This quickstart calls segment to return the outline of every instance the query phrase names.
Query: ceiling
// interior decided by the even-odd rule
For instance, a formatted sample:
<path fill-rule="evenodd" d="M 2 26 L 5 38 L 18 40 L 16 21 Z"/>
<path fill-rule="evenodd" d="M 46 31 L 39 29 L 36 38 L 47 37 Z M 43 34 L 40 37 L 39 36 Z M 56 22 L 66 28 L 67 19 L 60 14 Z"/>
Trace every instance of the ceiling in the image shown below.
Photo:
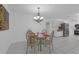
<path fill-rule="evenodd" d="M 75 15 L 79 13 L 79 4 L 9 4 L 8 7 L 9 7 L 11 11 L 16 12 L 27 14 L 32 15 L 36 15 L 37 11 L 37 7 L 41 6 L 40 7 L 40 12 L 42 16 L 52 18 L 60 18 L 58 19 L 62 18 L 66 18 L 71 15 Z"/>

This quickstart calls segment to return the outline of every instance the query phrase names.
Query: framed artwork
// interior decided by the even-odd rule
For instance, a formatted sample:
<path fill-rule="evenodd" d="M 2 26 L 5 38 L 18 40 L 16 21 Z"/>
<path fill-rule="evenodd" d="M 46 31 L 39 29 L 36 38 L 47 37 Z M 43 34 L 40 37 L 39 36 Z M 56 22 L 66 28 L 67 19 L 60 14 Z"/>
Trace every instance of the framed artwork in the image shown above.
<path fill-rule="evenodd" d="M 9 14 L 7 10 L 6 10 L 2 4 L 0 4 L 0 31 L 7 30 L 9 29 Z"/>

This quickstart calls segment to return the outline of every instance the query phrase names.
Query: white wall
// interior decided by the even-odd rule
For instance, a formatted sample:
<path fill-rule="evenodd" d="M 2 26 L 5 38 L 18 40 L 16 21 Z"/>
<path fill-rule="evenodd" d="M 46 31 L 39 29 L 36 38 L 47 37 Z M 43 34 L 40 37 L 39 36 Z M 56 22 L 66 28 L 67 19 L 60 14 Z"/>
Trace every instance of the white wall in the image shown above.
<path fill-rule="evenodd" d="M 19 13 L 14 10 L 15 11 L 11 11 L 9 7 L 7 6 L 9 5 L 4 5 L 4 7 L 8 10 L 9 14 L 9 30 L 1 31 L 0 34 L 0 53 L 7 53 L 8 49 L 12 43 L 23 41 L 26 41 L 26 39 L 25 35 L 27 30 L 30 29 L 35 32 L 38 32 L 45 28 L 46 17 L 44 21 L 39 24 L 37 23 L 33 20 L 33 16 L 32 16 L 28 14 L 29 15 L 25 14 Z"/>
<path fill-rule="evenodd" d="M 33 16 L 31 15 L 24 14 L 20 13 L 15 13 L 14 17 L 15 15 L 15 38 L 17 38 L 12 41 L 15 42 L 22 41 L 26 40 L 25 33 L 26 35 L 27 30 L 31 29 L 33 32 L 41 32 L 45 27 L 45 23 L 46 21 L 45 20 L 39 24 L 40 23 L 38 23 L 33 20 Z"/>
<path fill-rule="evenodd" d="M 7 52 L 9 45 L 10 47 L 11 41 L 12 39 L 13 41 L 14 37 L 14 18 L 13 13 L 11 13 L 7 5 L 4 5 L 7 10 L 9 13 L 9 29 L 10 30 L 0 31 L 0 53 L 6 53 L 6 50 Z"/>
<path fill-rule="evenodd" d="M 50 28 L 49 26 L 50 33 L 53 29 L 54 30 L 56 31 L 58 27 L 62 22 L 63 21 L 57 21 L 60 19 L 55 20 L 53 19 L 45 18 L 44 21 L 43 21 L 40 23 L 35 22 L 33 19 L 33 15 L 29 15 L 20 13 L 15 13 L 14 11 L 15 15 L 14 14 L 15 18 L 15 37 L 16 39 L 12 41 L 17 42 L 18 41 L 22 41 L 26 40 L 25 33 L 26 33 L 28 29 L 30 29 L 34 32 L 41 32 L 44 28 L 45 30 L 45 26 L 46 22 L 50 22 Z M 53 20 L 54 20 L 54 21 L 53 22 Z"/>
<path fill-rule="evenodd" d="M 5 31 L 1 32 L 3 33 L 0 32 L 2 36 L 1 36 L 2 41 L 3 40 L 3 42 L 1 41 L 1 42 L 3 45 L 2 49 L 1 47 L 0 49 L 4 50 L 2 51 L 0 50 L 2 53 L 6 53 L 8 49 L 11 44 L 17 42 L 26 41 L 25 33 L 26 33 L 28 29 L 30 29 L 35 32 L 40 32 L 45 28 L 45 24 L 47 21 L 51 23 L 50 26 L 51 27 L 50 30 L 57 30 L 57 28 L 61 22 L 62 21 L 59 22 L 58 20 L 54 21 L 53 22 L 54 19 L 45 18 L 44 21 L 39 24 L 37 23 L 33 20 L 33 16 L 28 14 L 29 15 L 25 14 L 19 13 L 15 11 L 14 12 L 10 10 L 9 11 L 9 26 L 10 26 L 9 30 Z M 7 9 L 11 9 L 9 8 L 5 5 L 4 5 Z M 7 34 L 8 34 L 8 35 L 7 36 Z"/>
<path fill-rule="evenodd" d="M 33 15 L 19 13 L 15 11 L 14 12 L 10 10 L 10 7 L 9 9 L 7 5 L 4 5 L 5 7 L 9 12 L 9 30 L 3 31 L 0 32 L 0 53 L 6 53 L 9 47 L 12 43 L 23 41 L 27 41 L 26 40 L 25 34 L 28 29 L 32 29 L 34 32 L 38 32 L 39 30 L 39 32 L 43 29 L 45 28 L 45 22 L 48 21 L 52 24 L 49 26 L 51 26 L 50 30 L 57 30 L 57 28 L 61 22 L 62 21 L 58 21 L 59 19 L 55 21 L 55 19 L 53 19 L 45 18 L 44 21 L 39 24 L 34 21 L 33 19 Z M 74 27 L 74 23 L 75 25 L 74 21 L 72 24 L 72 22 L 69 24 L 70 26 L 69 30 L 70 28 L 70 35 L 73 35 Z"/>

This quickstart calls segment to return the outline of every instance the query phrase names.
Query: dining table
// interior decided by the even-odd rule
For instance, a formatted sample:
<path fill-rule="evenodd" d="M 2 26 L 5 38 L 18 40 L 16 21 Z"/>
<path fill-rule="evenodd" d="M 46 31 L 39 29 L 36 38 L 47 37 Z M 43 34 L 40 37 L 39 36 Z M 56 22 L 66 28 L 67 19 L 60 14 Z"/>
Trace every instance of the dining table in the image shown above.
<path fill-rule="evenodd" d="M 51 46 L 51 42 L 50 35 L 49 35 L 46 33 L 38 33 L 36 34 L 32 33 L 32 36 L 29 37 L 31 37 L 30 40 L 31 41 L 32 40 L 33 41 L 34 39 L 34 43 L 29 43 L 34 46 L 32 46 L 34 50 L 34 53 L 36 53 L 36 48 L 38 51 L 39 52 L 43 52 L 41 51 L 45 48 L 43 47 L 48 47 L 49 54 L 50 52 L 51 54 L 51 49 L 50 51 Z M 32 39 L 31 40 L 31 38 L 32 38 Z"/>

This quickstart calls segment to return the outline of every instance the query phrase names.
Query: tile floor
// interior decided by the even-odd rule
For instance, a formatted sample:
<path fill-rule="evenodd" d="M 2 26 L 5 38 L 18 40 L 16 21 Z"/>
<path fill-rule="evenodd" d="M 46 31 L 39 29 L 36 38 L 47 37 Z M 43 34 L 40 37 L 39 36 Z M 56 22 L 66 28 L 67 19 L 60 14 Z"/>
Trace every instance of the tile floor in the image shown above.
<path fill-rule="evenodd" d="M 54 54 L 79 54 L 79 36 L 74 35 L 70 37 L 54 37 L 53 40 L 53 50 L 51 50 L 51 53 Z M 11 45 L 6 53 L 11 54 L 25 54 L 26 52 L 26 41 L 22 41 L 24 42 L 18 42 L 11 44 Z M 43 51 L 41 52 L 39 52 L 37 50 L 36 54 L 48 54 L 49 52 L 48 48 L 43 48 Z M 33 54 L 33 51 L 31 50 L 30 49 L 29 47 L 29 51 L 30 51 L 28 54 Z"/>

